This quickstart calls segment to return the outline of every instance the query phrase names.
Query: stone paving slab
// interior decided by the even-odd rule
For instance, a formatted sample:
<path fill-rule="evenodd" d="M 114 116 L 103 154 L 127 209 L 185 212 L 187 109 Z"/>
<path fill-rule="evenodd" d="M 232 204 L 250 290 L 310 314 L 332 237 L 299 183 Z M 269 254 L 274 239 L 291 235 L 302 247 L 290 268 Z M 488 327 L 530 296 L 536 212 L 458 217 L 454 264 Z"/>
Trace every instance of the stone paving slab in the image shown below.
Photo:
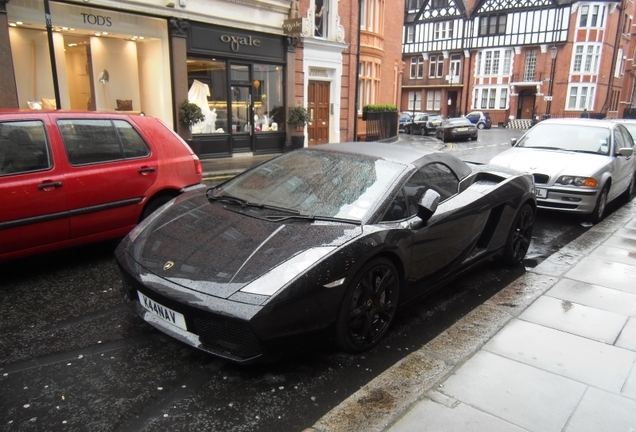
<path fill-rule="evenodd" d="M 485 345 L 483 349 L 532 366 L 544 370 L 619 394 L 636 360 L 636 353 L 631 351 L 563 332 L 536 324 L 514 319 L 490 341 Z"/>
<path fill-rule="evenodd" d="M 628 349 L 636 352 L 636 318 L 631 318 L 627 323 L 627 324 L 622 331 L 618 340 L 616 343 L 616 346 Z"/>
<path fill-rule="evenodd" d="M 589 388 L 575 412 L 565 431 L 566 432 L 632 431 L 636 430 L 636 401 L 630 400 L 608 392 L 593 388 Z"/>
<path fill-rule="evenodd" d="M 545 295 L 577 303 L 583 305 L 589 306 L 631 317 L 636 317 L 636 294 L 629 293 L 619 290 L 568 279 L 562 279 Z"/>
<path fill-rule="evenodd" d="M 636 266 L 633 266 L 595 257 L 590 256 L 581 259 L 579 263 L 564 275 L 571 279 L 604 286 L 632 293 L 636 293 Z"/>
<path fill-rule="evenodd" d="M 457 402 L 450 406 L 428 399 L 418 405 L 398 422 L 390 431 L 395 432 L 430 432 L 451 431 L 474 432 L 524 432 L 525 430 L 506 421 L 465 404 Z M 439 395 L 436 391 L 431 393 Z"/>
<path fill-rule="evenodd" d="M 561 300 L 543 295 L 525 311 L 520 315 L 519 319 L 531 322 L 594 340 L 612 345 L 617 339 L 628 320 L 626 316 L 575 303 L 568 300 Z"/>
<path fill-rule="evenodd" d="M 444 382 L 439 391 L 455 399 L 523 428 L 539 432 L 561 432 L 567 421 L 585 392 L 586 386 L 579 382 L 482 350 L 474 356 Z"/>

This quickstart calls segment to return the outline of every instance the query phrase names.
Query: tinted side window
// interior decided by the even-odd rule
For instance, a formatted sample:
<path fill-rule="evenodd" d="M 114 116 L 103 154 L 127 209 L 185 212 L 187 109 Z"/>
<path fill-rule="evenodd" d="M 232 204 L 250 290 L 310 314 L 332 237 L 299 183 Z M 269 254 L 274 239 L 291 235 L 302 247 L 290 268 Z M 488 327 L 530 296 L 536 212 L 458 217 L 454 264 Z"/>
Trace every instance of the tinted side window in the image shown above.
<path fill-rule="evenodd" d="M 634 143 L 631 134 L 625 129 L 621 127 L 622 128 L 619 128 L 624 139 L 624 147 L 632 148 L 634 147 Z M 620 148 L 622 147 L 617 147 Z"/>
<path fill-rule="evenodd" d="M 52 167 L 52 164 L 49 147 L 44 125 L 41 121 L 18 121 L 14 122 L 6 122 L 0 123 L 0 176 L 9 174 L 30 172 L 48 169 Z"/>
<path fill-rule="evenodd" d="M 72 119 L 58 121 L 58 127 L 62 136 L 69 161 L 73 165 L 82 165 L 107 162 L 146 156 L 150 154 L 148 147 L 136 131 L 125 121 Z"/>
<path fill-rule="evenodd" d="M 144 157 L 150 155 L 150 149 L 139 134 L 128 122 L 121 120 L 115 120 L 114 123 L 122 143 L 125 159 Z"/>
<path fill-rule="evenodd" d="M 426 190 L 430 188 L 434 190 L 440 194 L 440 201 L 444 201 L 457 193 L 459 181 L 453 171 L 447 166 L 441 163 L 432 163 L 423 167 L 416 173 L 411 178 L 404 187 L 409 198 L 409 208 L 413 215 L 413 207 L 417 212 L 417 205 Z"/>
<path fill-rule="evenodd" d="M 406 218 L 411 212 L 407 213 L 407 203 L 403 189 L 400 189 L 397 195 L 390 205 L 381 221 L 394 221 Z"/>

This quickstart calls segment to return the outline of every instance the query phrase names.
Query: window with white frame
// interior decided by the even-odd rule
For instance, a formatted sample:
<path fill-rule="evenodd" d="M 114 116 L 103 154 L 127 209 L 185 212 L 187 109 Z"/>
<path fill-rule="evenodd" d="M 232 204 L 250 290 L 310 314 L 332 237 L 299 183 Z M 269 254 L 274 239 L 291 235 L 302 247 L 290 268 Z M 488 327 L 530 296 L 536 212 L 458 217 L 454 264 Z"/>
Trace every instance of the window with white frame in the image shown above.
<path fill-rule="evenodd" d="M 419 79 L 423 78 L 423 60 L 422 56 L 417 55 L 419 56 L 413 57 L 411 58 L 410 73 L 410 78 L 413 79 Z"/>
<path fill-rule="evenodd" d="M 492 51 L 488 51 L 485 53 L 484 70 L 484 75 L 491 75 L 492 73 Z"/>
<path fill-rule="evenodd" d="M 600 56 L 600 44 L 593 43 L 593 44 L 586 43 L 582 44 L 576 44 L 574 48 L 574 58 L 572 64 L 572 73 L 593 74 L 597 74 Z"/>
<path fill-rule="evenodd" d="M 376 102 L 380 84 L 381 73 L 381 69 L 379 61 L 360 61 L 359 78 L 359 101 L 358 112 L 361 113 L 364 106 L 369 104 L 373 104 Z"/>
<path fill-rule="evenodd" d="M 487 87 L 474 88 L 473 101 L 473 109 L 491 109 L 495 110 L 502 109 L 507 109 L 508 105 L 508 88 L 503 86 L 491 86 Z"/>
<path fill-rule="evenodd" d="M 479 36 L 497 35 L 501 35 L 505 34 L 506 30 L 507 18 L 507 14 L 500 15 L 484 16 L 479 17 Z"/>
<path fill-rule="evenodd" d="M 501 50 L 486 50 L 477 54 L 477 75 L 510 75 L 511 66 L 512 50 L 508 49 Z M 502 56 L 504 60 L 501 62 Z"/>
<path fill-rule="evenodd" d="M 525 58 L 524 75 L 523 81 L 528 82 L 535 81 L 536 63 L 536 50 L 526 50 L 525 54 Z"/>
<path fill-rule="evenodd" d="M 568 91 L 568 98 L 567 109 L 572 110 L 577 110 L 590 109 L 592 105 L 594 92 L 595 92 L 595 85 L 586 83 L 584 84 L 576 83 L 578 84 L 570 84 Z"/>
<path fill-rule="evenodd" d="M 383 21 L 384 17 L 384 8 L 385 0 L 361 0 L 360 25 L 361 29 L 379 34 L 383 34 L 384 25 Z"/>
<path fill-rule="evenodd" d="M 459 77 L 460 75 L 461 61 L 461 55 L 459 54 L 452 54 L 450 57 L 450 75 L 454 77 Z"/>
<path fill-rule="evenodd" d="M 508 97 L 508 89 L 506 88 L 501 88 L 499 98 L 499 104 L 498 109 L 506 109 L 507 105 Z"/>
<path fill-rule="evenodd" d="M 624 65 L 625 59 L 623 54 L 623 50 L 624 49 L 620 48 L 618 50 L 616 63 L 614 75 L 617 79 L 618 78 L 623 74 L 624 69 Z"/>
<path fill-rule="evenodd" d="M 428 90 L 427 93 L 427 108 L 426 106 L 427 111 L 439 111 L 441 108 L 441 100 L 442 94 L 441 90 Z"/>
<path fill-rule="evenodd" d="M 434 78 L 443 77 L 443 55 L 433 55 L 429 56 L 429 77 Z"/>
<path fill-rule="evenodd" d="M 443 22 L 436 22 L 434 25 L 434 40 L 440 40 L 449 39 L 453 37 L 453 21 L 447 21 Z"/>
<path fill-rule="evenodd" d="M 579 11 L 578 28 L 584 28 L 586 27 L 591 28 L 600 28 L 604 26 L 605 15 L 607 6 L 599 4 L 584 4 L 579 7 Z"/>
<path fill-rule="evenodd" d="M 413 43 L 415 39 L 414 38 L 415 30 L 414 26 L 407 26 L 406 29 L 406 42 L 409 43 Z"/>
<path fill-rule="evenodd" d="M 503 67 L 501 73 L 503 75 L 510 75 L 511 67 L 512 50 L 508 49 L 504 51 L 504 58 Z"/>
<path fill-rule="evenodd" d="M 407 112 L 408 110 L 417 111 L 421 111 L 421 92 L 417 91 L 409 91 L 408 94 L 408 103 Z"/>

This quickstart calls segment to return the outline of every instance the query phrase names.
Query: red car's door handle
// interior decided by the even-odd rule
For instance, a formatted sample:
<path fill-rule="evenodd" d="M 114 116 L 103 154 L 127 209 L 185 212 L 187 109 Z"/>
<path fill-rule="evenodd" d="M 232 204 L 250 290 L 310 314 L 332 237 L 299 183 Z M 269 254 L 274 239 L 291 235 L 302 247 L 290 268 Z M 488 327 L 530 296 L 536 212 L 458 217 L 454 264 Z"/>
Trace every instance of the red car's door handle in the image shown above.
<path fill-rule="evenodd" d="M 150 167 L 144 166 L 145 167 L 141 167 L 138 171 L 138 173 L 144 175 L 147 173 L 155 172 L 155 168 L 154 167 Z"/>
<path fill-rule="evenodd" d="M 54 188 L 62 187 L 63 183 L 61 181 L 57 181 L 53 182 L 51 181 L 47 181 L 38 185 L 38 189 L 43 190 Z"/>

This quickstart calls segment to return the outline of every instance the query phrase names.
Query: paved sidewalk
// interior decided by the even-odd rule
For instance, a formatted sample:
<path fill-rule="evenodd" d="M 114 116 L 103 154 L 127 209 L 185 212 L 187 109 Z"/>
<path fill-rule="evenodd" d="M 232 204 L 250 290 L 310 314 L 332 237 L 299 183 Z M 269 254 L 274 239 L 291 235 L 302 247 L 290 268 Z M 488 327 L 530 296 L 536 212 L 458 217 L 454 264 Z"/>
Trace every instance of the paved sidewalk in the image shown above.
<path fill-rule="evenodd" d="M 358 431 L 421 432 L 427 431 L 562 432 L 636 431 L 636 200 L 633 200 L 491 298 L 419 350 L 396 364 L 343 402 L 318 421 L 309 431 Z"/>

